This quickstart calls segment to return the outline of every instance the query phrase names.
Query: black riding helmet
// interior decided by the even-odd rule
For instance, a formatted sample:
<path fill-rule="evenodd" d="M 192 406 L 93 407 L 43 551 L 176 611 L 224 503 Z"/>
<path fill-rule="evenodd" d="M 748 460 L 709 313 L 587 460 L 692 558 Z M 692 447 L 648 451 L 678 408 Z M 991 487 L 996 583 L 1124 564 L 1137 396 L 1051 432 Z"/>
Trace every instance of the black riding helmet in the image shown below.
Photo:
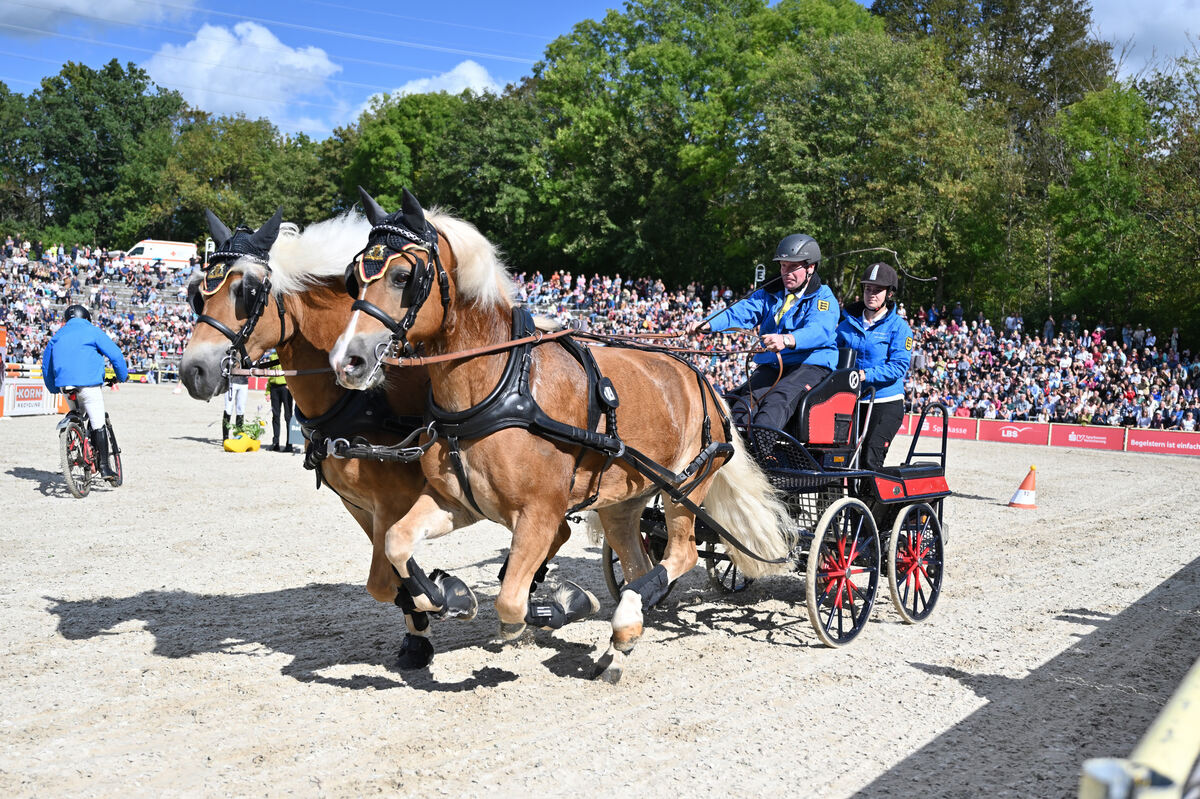
<path fill-rule="evenodd" d="M 803 234 L 791 234 L 782 239 L 776 249 L 773 261 L 800 261 L 810 263 L 819 263 L 822 257 L 819 246 L 813 237 Z"/>
<path fill-rule="evenodd" d="M 91 322 L 91 313 L 87 308 L 79 304 L 72 304 L 67 307 L 64 312 L 64 321 L 74 318 L 81 318 Z"/>
<path fill-rule="evenodd" d="M 879 262 L 867 267 L 862 276 L 859 283 L 878 285 L 894 291 L 898 288 L 898 277 L 895 269 L 887 263 Z"/>

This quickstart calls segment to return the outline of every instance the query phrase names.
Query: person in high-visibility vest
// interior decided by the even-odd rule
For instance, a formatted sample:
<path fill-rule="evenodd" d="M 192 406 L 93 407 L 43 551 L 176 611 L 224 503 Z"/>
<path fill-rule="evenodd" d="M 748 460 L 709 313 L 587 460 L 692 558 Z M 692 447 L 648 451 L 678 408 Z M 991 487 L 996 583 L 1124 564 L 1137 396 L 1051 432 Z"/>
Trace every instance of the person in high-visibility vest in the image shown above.
<path fill-rule="evenodd" d="M 293 400 L 284 375 L 273 375 L 268 377 L 267 382 L 266 393 L 271 403 L 273 440 L 270 450 L 291 453 L 294 449 L 289 438 L 290 424 L 293 411 Z M 281 412 L 284 418 L 283 428 L 285 445 L 280 449 Z M 274 357 L 273 350 L 267 357 Z"/>

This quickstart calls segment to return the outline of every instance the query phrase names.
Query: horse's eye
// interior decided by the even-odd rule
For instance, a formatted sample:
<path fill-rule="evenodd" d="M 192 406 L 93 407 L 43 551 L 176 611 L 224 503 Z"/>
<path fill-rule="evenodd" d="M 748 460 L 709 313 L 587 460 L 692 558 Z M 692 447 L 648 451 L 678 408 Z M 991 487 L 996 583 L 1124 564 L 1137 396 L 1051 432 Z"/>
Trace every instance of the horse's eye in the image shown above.
<path fill-rule="evenodd" d="M 399 270 L 394 270 L 389 273 L 389 278 L 393 285 L 399 287 L 403 287 L 408 283 L 410 275 L 409 271 Z"/>

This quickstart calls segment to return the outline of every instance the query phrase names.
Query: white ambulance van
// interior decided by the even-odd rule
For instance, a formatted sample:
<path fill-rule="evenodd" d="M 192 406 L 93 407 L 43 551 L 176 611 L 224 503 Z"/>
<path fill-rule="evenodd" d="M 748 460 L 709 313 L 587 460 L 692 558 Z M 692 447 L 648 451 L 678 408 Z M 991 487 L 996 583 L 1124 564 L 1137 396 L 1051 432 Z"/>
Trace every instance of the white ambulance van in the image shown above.
<path fill-rule="evenodd" d="M 159 261 L 164 268 L 177 269 L 187 267 L 191 258 L 197 256 L 197 245 L 190 243 L 159 240 L 141 240 L 125 253 L 125 259 L 136 264 L 154 264 Z"/>

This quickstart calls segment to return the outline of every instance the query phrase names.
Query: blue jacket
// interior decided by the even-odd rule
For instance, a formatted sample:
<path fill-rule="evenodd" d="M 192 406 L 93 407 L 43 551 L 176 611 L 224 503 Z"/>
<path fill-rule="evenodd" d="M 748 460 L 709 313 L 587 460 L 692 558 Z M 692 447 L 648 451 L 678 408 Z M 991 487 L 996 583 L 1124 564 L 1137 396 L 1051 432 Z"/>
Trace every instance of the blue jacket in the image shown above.
<path fill-rule="evenodd" d="M 102 385 L 104 378 L 106 357 L 112 364 L 118 381 L 123 382 L 128 378 L 126 362 L 116 344 L 104 333 L 85 319 L 74 318 L 69 320 L 56 332 L 47 345 L 42 359 L 43 379 L 46 386 L 52 393 L 58 393 L 62 387 L 84 387 Z"/>
<path fill-rule="evenodd" d="M 865 373 L 863 392 L 874 387 L 876 401 L 903 395 L 905 378 L 910 367 L 913 344 L 913 333 L 907 321 L 896 313 L 894 304 L 883 319 L 869 329 L 865 329 L 862 317 L 864 306 L 860 302 L 847 306 L 837 330 L 837 342 L 839 347 L 853 348 L 857 353 L 857 368 Z"/>
<path fill-rule="evenodd" d="M 789 334 L 795 337 L 796 347 L 780 352 L 785 368 L 802 364 L 817 365 L 835 369 L 837 362 L 836 329 L 839 316 L 839 306 L 833 292 L 814 274 L 807 289 L 776 324 L 775 315 L 785 300 L 786 291 L 770 292 L 760 289 L 712 318 L 708 324 L 712 330 L 719 331 L 729 328 L 751 328 L 758 326 L 760 335 L 775 333 Z M 754 355 L 755 364 L 776 364 L 775 353 L 766 352 Z"/>

